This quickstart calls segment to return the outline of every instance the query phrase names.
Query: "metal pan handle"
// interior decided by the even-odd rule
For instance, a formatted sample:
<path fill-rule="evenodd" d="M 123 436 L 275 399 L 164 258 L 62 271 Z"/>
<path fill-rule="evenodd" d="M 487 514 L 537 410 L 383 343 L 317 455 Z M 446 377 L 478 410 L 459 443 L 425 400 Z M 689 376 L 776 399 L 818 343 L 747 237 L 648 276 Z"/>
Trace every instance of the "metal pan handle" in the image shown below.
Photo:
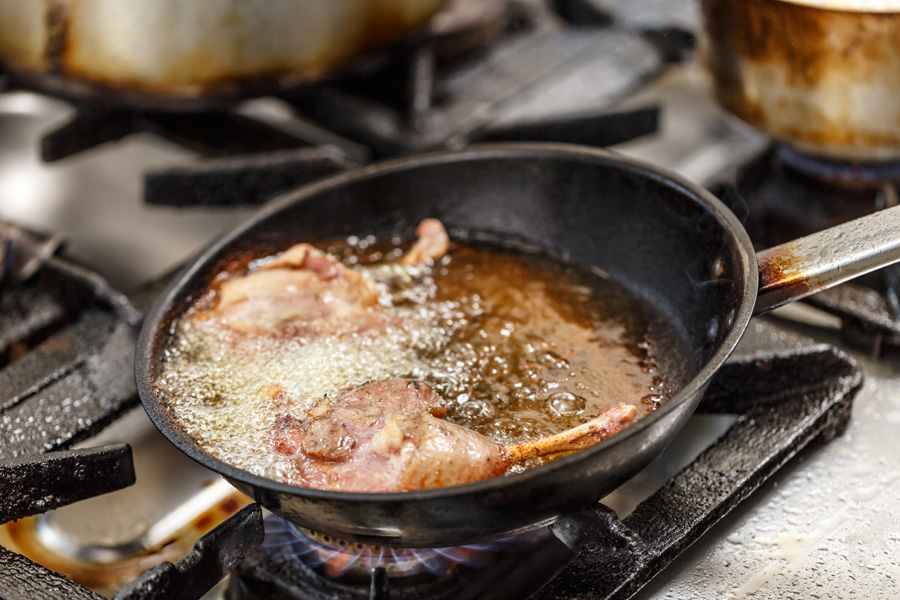
<path fill-rule="evenodd" d="M 759 289 L 754 314 L 760 314 L 891 264 L 900 261 L 900 206 L 895 206 L 814 234 L 761 251 L 757 255 L 759 266 Z"/>

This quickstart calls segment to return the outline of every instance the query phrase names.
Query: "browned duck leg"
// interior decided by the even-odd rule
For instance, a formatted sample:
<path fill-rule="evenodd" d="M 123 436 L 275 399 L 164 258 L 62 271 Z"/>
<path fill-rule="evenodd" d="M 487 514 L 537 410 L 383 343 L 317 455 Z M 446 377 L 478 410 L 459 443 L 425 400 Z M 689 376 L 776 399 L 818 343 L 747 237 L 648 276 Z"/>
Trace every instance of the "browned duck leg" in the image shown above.
<path fill-rule="evenodd" d="M 509 446 L 502 446 L 484 436 L 465 427 L 446 421 L 434 414 L 420 413 L 395 421 L 404 441 L 415 449 L 408 452 L 405 461 L 399 469 L 394 490 L 415 490 L 469 483 L 503 475 L 511 465 L 533 458 L 586 448 L 602 441 L 633 423 L 637 416 L 637 410 L 633 405 L 621 404 L 607 409 L 591 421 L 554 435 Z"/>
<path fill-rule="evenodd" d="M 619 431 L 635 420 L 638 411 L 632 406 L 622 404 L 608 409 L 590 422 L 549 437 L 510 446 L 503 446 L 470 429 L 444 420 L 445 403 L 424 381 L 398 380 L 366 384 L 319 402 L 309 411 L 306 419 L 298 420 L 286 415 L 273 426 L 271 442 L 278 453 L 293 457 L 293 472 L 288 478 L 290 483 L 322 489 L 367 492 L 405 491 L 465 484 L 503 475 L 511 464 L 539 456 L 584 448 L 597 443 Z"/>

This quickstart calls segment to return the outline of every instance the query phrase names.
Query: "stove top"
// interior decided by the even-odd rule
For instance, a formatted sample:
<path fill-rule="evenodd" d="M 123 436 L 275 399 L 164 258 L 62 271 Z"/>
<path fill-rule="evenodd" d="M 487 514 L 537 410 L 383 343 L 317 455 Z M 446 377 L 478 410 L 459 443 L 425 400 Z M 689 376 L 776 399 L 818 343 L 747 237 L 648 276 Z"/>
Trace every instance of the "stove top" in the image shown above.
<path fill-rule="evenodd" d="M 550 548 L 553 560 L 534 568 L 534 588 L 561 568 L 563 572 L 535 597 L 626 597 L 639 588 L 636 598 L 893 597 L 900 572 L 897 530 L 900 469 L 892 459 L 900 449 L 893 431 L 900 420 L 900 368 L 890 338 L 889 299 L 867 293 L 849 298 L 865 330 L 875 324 L 881 358 L 871 358 L 874 346 L 858 346 L 852 316 L 841 321 L 807 307 L 792 307 L 753 322 L 738 351 L 735 368 L 761 368 L 751 384 L 727 387 L 706 401 L 712 414 L 697 415 L 662 457 L 603 502 L 614 512 L 598 508 L 565 520 L 536 543 Z M 608 114 L 631 117 L 651 135 L 614 137 L 615 151 L 663 165 L 728 197 L 749 200 L 756 164 L 771 153 L 768 140 L 723 114 L 710 99 L 703 74 L 693 62 L 680 63 L 696 16 L 689 2 L 556 0 L 560 15 L 581 27 L 614 27 L 612 32 L 579 31 L 559 38 L 541 25 L 513 33 L 533 36 L 595 75 L 601 95 L 587 99 L 605 110 L 575 119 L 549 122 L 541 107 L 559 102 L 554 90 L 578 103 L 579 78 L 545 61 L 554 85 L 532 83 L 520 108 L 505 96 L 487 96 L 486 106 L 463 102 L 464 111 L 448 100 L 459 82 L 499 79 L 515 51 L 500 47 L 491 68 L 475 65 L 431 84 L 428 46 L 413 45 L 402 60 L 411 90 L 401 111 L 395 99 L 359 95 L 359 80 L 344 81 L 312 102 L 303 98 L 259 99 L 242 104 L 226 118 L 246 119 L 309 140 L 252 152 L 250 178 L 288 164 L 298 149 L 315 153 L 326 169 L 343 169 L 380 155 L 487 139 L 533 139 L 550 130 L 591 135 L 609 125 Z M 82 397 L 102 397 L 105 403 L 75 431 L 54 437 L 36 433 L 34 450 L 55 451 L 78 441 L 135 404 L 132 392 L 88 387 L 98 353 L 128 363 L 122 340 L 133 334 L 133 313 L 115 313 L 129 303 L 140 311 L 158 288 L 147 287 L 220 233 L 247 217 L 248 209 L 145 202 L 156 173 L 161 197 L 191 197 L 194 173 L 214 182 L 224 171 L 243 181 L 247 161 L 190 146 L 176 144 L 149 125 L 122 139 L 45 165 L 38 159 L 43 138 L 84 118 L 69 103 L 15 91 L 0 95 L 0 218 L 66 237 L 66 258 L 90 267 L 129 297 L 120 305 L 104 303 L 96 318 L 109 319 L 116 336 L 86 345 L 72 370 L 23 379 L 24 397 L 59 396 L 54 391 L 73 386 Z M 196 597 L 185 581 L 212 583 L 254 546 L 260 515 L 230 496 L 228 487 L 169 447 L 137 409 L 71 451 L 61 450 L 53 469 L 95 464 L 115 475 L 89 491 L 56 498 L 54 506 L 127 484 L 129 463 L 134 462 L 137 479 L 135 486 L 68 506 L 23 523 L 81 543 L 78 550 L 126 546 L 136 539 L 162 539 L 186 523 L 192 524 L 189 539 L 159 558 L 173 564 L 132 566 L 131 574 L 147 572 L 120 597 Z M 395 125 L 379 143 L 310 122 L 352 100 L 381 103 Z M 4 353 L 4 361 L 55 348 L 44 343 L 78 330 L 81 312 L 55 308 L 51 298 L 19 302 L 56 324 Z M 731 441 L 764 458 L 753 465 L 706 462 L 715 454 L 731 456 L 731 446 L 706 446 L 766 422 L 774 427 L 772 437 L 788 438 L 789 451 L 771 451 L 753 441 Z M 237 575 L 211 591 L 209 598 L 263 593 L 271 568 L 254 553 Z M 9 594 L 21 592 L 20 580 L 46 581 L 17 554 L 2 550 L 1 562 L 21 575 L 4 583 Z M 725 502 L 701 519 L 682 500 L 690 483 Z M 446 115 L 430 125 L 420 114 L 422 92 L 447 115 L 474 112 L 476 120 L 460 128 Z M 824 445 L 820 442 L 845 424 L 857 379 L 851 363 L 821 342 L 842 348 L 862 368 L 865 383 L 856 395 L 847 431 Z M 405 597 L 381 574 L 365 583 L 362 597 Z M 723 476 L 750 484 L 733 497 L 709 483 Z M 814 302 L 834 313 L 847 310 L 848 301 L 820 296 Z M 802 431 L 781 422 L 773 405 L 796 412 Z M 812 358 L 826 375 L 809 378 L 796 362 Z M 765 399 L 748 413 L 723 406 L 741 399 Z M 606 80 L 634 59 L 643 66 L 620 81 Z M 51 477 L 46 488 L 23 496 L 37 500 L 57 493 Z M 213 115 L 197 127 L 214 137 L 219 116 Z M 97 597 L 75 586 L 59 583 L 70 597 Z M 676 515 L 675 525 L 660 525 L 646 513 Z M 753 239 L 768 240 L 770 220 L 762 219 Z M 772 388 L 760 391 L 758 385 L 775 380 L 797 400 Z M 3 377 L 26 370 L 20 360 L 1 370 Z M 260 166 L 254 161 L 272 152 L 282 161 Z M 11 468 L 34 467 L 13 451 Z M 678 472 L 699 455 L 700 471 Z M 131 370 L 122 366 L 122 389 L 130 384 Z M 7 517 L 34 512 L 34 506 L 15 509 Z M 664 527 L 676 531 L 664 542 L 657 536 Z M 29 405 L 13 399 L 11 410 L 22 412 Z M 601 536 L 592 541 L 582 535 L 591 529 Z M 760 470 L 771 471 L 769 480 L 757 479 Z M 192 551 L 193 538 L 209 536 Z M 132 461 L 121 443 L 131 444 Z M 101 590 L 112 596 L 120 586 Z M 165 519 L 179 514 L 179 525 Z M 746 183 L 720 187 L 722 181 Z"/>
<path fill-rule="evenodd" d="M 576 598 L 628 599 L 735 506 L 750 495 L 790 459 L 808 446 L 827 443 L 848 426 L 853 397 L 861 385 L 861 373 L 852 360 L 829 347 L 820 346 L 732 361 L 716 377 L 698 409 L 697 414 L 728 414 L 736 417 L 721 438 L 623 518 L 603 504 L 563 518 L 550 527 L 515 538 L 469 547 L 432 550 L 399 550 L 316 540 L 275 517 L 267 525 L 267 540 L 240 565 L 233 576 L 226 596 L 229 600 L 273 598 L 351 599 L 364 598 L 457 598 L 461 599 Z M 397 568 L 400 559 L 410 564 Z"/>

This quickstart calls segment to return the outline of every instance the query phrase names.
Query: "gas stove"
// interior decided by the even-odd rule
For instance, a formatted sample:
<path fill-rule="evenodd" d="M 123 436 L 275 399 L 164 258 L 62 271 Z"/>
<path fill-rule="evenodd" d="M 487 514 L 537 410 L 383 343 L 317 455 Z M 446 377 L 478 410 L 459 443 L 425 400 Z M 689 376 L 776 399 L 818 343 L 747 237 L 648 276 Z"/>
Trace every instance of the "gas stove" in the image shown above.
<path fill-rule="evenodd" d="M 45 259 L 36 276 L 2 296 L 0 415 L 5 432 L 1 481 L 23 501 L 3 506 L 3 521 L 55 509 L 3 528 L 1 557 L 4 597 L 93 597 L 82 585 L 123 598 L 196 598 L 211 587 L 208 598 L 526 598 L 892 597 L 900 571 L 895 530 L 900 473 L 894 462 L 900 366 L 895 355 L 896 317 L 891 306 L 890 277 L 815 298 L 812 306 L 792 307 L 753 323 L 741 346 L 682 435 L 654 464 L 596 506 L 522 538 L 429 553 L 353 546 L 267 518 L 263 539 L 261 512 L 217 477 L 192 463 L 159 437 L 135 403 L 130 364 L 135 326 L 166 274 L 219 234 L 247 217 L 247 205 L 314 178 L 388 156 L 489 140 L 547 140 L 591 143 L 662 165 L 713 189 L 747 220 L 753 238 L 766 245 L 780 242 L 771 197 L 809 184 L 783 166 L 783 153 L 758 133 L 723 114 L 710 98 L 702 71 L 690 58 L 690 34 L 697 22 L 689 3 L 633 2 L 557 1 L 552 14 L 534 2 L 514 3 L 499 34 L 485 24 L 495 43 L 447 64 L 428 39 L 420 39 L 303 95 L 259 99 L 194 116 L 102 111 L 16 89 L 0 95 L 0 219 L 67 240 L 61 257 Z M 850 213 L 891 200 L 878 190 L 858 191 Z M 48 576 L 20 555 L 30 556 L 80 582 L 70 585 Z M 56 421 L 52 410 L 62 400 L 74 405 L 75 419 Z M 64 476 L 67 472 L 95 474 L 73 487 Z M 30 578 L 43 587 L 33 594 L 20 584 Z M 83 132 L 97 130 L 99 122 L 107 125 L 90 144 Z M 393 78 L 405 82 L 394 87 L 374 84 Z M 825 205 L 844 195 L 832 189 Z M 239 140 L 226 149 L 220 139 Z"/>

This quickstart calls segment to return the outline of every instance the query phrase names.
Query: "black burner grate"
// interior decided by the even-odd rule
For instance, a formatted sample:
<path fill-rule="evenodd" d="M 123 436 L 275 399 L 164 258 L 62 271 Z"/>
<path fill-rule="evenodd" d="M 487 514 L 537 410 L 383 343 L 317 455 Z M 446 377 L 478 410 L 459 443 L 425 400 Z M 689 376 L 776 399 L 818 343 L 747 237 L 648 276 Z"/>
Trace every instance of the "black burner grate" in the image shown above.
<path fill-rule="evenodd" d="M 358 162 L 333 145 L 320 145 L 310 136 L 233 112 L 214 111 L 186 114 L 177 114 L 81 105 L 70 121 L 44 137 L 41 144 L 42 158 L 48 162 L 57 161 L 96 146 L 142 132 L 151 133 L 197 153 L 202 158 L 190 164 L 147 173 L 145 185 L 145 198 L 148 203 L 168 205 L 227 205 L 260 203 L 276 194 L 358 165 Z"/>
<path fill-rule="evenodd" d="M 556 27 L 541 21 L 510 33 L 477 55 L 439 68 L 427 41 L 380 67 L 330 81 L 289 100 L 306 116 L 339 134 L 367 145 L 379 157 L 466 145 L 471 142 L 500 139 L 583 143 L 603 147 L 657 131 L 658 107 L 618 110 L 615 104 L 661 70 L 665 64 L 656 47 L 636 33 L 604 27 L 574 28 Z M 410 90 L 402 94 L 385 94 L 385 89 Z"/>
<path fill-rule="evenodd" d="M 22 284 L 4 286 L 0 295 L 5 314 L 0 330 L 6 364 L 0 363 L 0 456 L 6 459 L 19 458 L 65 449 L 97 432 L 136 402 L 131 366 L 139 316 L 124 297 L 109 288 L 101 278 L 77 266 L 51 257 L 34 278 Z"/>
<path fill-rule="evenodd" d="M 139 315 L 129 302 L 93 273 L 56 258 L 48 258 L 34 276 L 23 282 L 0 286 L 0 433 L 0 524 L 129 486 L 135 481 L 130 447 L 122 444 L 98 448 L 70 450 L 70 446 L 98 432 L 138 401 L 133 380 L 133 354 Z M 193 553 L 177 565 L 166 563 L 153 569 L 119 594 L 123 600 L 150 598 L 198 598 L 262 540 L 262 523 L 260 507 L 252 504 L 199 540 Z M 0 547 L 0 597 L 10 600 L 21 598 L 101 598 L 83 587 L 6 549 Z"/>
<path fill-rule="evenodd" d="M 501 552 L 485 567 L 458 566 L 452 571 L 423 582 L 419 579 L 389 581 L 382 570 L 371 571 L 371 580 L 352 585 L 342 579 L 328 580 L 302 559 L 291 546 L 264 545 L 252 553 L 233 575 L 228 600 L 323 598 L 331 600 L 434 598 L 507 598 L 624 600 L 632 595 L 813 440 L 827 441 L 843 431 L 850 416 L 851 402 L 862 383 L 861 373 L 853 361 L 830 347 L 728 363 L 711 384 L 698 412 L 738 414 L 737 420 L 724 436 L 622 521 L 601 505 L 565 518 L 508 552 Z"/>

